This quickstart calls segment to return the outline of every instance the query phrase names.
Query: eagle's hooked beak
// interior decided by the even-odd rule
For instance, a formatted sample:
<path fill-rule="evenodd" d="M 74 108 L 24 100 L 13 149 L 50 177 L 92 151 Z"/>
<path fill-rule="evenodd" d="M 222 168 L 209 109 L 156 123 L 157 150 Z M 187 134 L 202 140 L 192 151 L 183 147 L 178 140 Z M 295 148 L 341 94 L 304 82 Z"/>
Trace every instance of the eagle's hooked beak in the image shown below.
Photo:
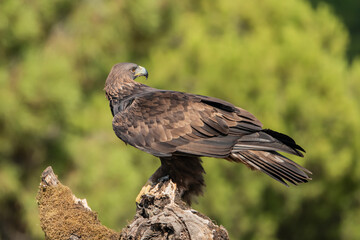
<path fill-rule="evenodd" d="M 135 71 L 135 75 L 134 73 L 135 78 L 142 76 L 145 76 L 147 80 L 148 77 L 148 74 L 147 70 L 143 67 L 142 66 L 138 66 Z"/>

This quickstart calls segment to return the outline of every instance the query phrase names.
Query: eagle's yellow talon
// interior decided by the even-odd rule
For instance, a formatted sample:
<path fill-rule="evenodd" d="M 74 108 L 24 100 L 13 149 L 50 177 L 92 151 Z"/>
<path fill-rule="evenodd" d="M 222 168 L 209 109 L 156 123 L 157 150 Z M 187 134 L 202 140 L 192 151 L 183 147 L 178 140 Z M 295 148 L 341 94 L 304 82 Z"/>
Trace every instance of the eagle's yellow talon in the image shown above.
<path fill-rule="evenodd" d="M 140 203 L 142 196 L 148 194 L 151 188 L 151 185 L 150 184 L 146 184 L 146 185 L 142 187 L 141 191 L 139 193 L 136 198 L 136 203 Z"/>

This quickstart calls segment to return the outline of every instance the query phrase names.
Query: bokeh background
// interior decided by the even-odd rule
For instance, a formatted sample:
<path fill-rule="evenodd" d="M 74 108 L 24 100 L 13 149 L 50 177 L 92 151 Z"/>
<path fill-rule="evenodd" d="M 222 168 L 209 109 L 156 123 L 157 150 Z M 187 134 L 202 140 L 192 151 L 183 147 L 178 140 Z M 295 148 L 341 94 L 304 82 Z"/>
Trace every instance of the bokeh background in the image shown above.
<path fill-rule="evenodd" d="M 118 62 L 134 62 L 147 68 L 150 78 L 144 83 L 155 87 L 208 95 L 224 99 L 252 112 L 268 127 L 291 135 L 307 152 L 305 159 L 294 159 L 314 172 L 313 181 L 299 186 L 287 188 L 263 174 L 249 171 L 245 166 L 211 158 L 205 160 L 207 190 L 194 207 L 227 228 L 232 239 L 295 239 L 360 239 L 360 17 L 360 2 L 356 0 L 337 1 L 305 0 L 237 0 L 196 1 L 140 0 L 125 1 L 77 0 L 1 0 L 0 5 L 0 239 L 44 239 L 38 219 L 36 198 L 41 172 L 50 164 L 63 183 L 69 186 L 78 197 L 87 199 L 90 206 L 98 212 L 100 220 L 108 227 L 119 230 L 131 220 L 135 210 L 135 198 L 142 186 L 160 164 L 156 158 L 123 144 L 113 133 L 111 124 L 112 118 L 103 89 L 105 80 L 112 65 Z"/>

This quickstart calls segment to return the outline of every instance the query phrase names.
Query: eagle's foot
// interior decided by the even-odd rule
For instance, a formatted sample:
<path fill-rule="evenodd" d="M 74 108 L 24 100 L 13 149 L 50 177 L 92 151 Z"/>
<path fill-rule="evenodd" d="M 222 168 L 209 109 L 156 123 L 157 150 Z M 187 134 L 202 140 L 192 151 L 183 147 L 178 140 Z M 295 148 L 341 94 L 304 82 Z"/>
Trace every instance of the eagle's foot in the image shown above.
<path fill-rule="evenodd" d="M 152 185 L 148 183 L 146 185 L 142 187 L 141 191 L 139 193 L 136 198 L 136 203 L 139 204 L 143 195 L 145 195 L 149 193 L 151 188 L 152 188 Z"/>
<path fill-rule="evenodd" d="M 136 203 L 137 205 L 141 203 L 143 196 L 149 196 L 158 194 L 157 192 L 165 186 L 168 186 L 166 185 L 169 181 L 170 182 L 174 192 L 174 194 L 177 189 L 177 185 L 171 181 L 171 179 L 169 175 L 165 175 L 165 176 L 158 178 L 156 182 L 154 182 L 149 179 L 147 183 L 144 185 L 139 193 L 136 198 Z"/>

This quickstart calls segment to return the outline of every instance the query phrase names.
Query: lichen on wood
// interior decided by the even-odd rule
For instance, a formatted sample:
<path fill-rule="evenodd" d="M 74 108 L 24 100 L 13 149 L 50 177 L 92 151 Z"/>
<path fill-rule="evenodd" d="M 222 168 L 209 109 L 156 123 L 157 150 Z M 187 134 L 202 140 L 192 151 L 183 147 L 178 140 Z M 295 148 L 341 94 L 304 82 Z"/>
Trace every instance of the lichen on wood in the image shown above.
<path fill-rule="evenodd" d="M 87 205 L 86 200 L 80 200 L 74 196 L 69 188 L 61 184 L 54 173 L 51 167 L 48 167 L 43 173 L 37 197 L 41 226 L 41 227 L 45 234 L 45 238 L 50 240 L 75 239 L 119 239 L 119 233 L 107 228 L 101 224 L 97 217 L 97 213 L 93 212 Z"/>

